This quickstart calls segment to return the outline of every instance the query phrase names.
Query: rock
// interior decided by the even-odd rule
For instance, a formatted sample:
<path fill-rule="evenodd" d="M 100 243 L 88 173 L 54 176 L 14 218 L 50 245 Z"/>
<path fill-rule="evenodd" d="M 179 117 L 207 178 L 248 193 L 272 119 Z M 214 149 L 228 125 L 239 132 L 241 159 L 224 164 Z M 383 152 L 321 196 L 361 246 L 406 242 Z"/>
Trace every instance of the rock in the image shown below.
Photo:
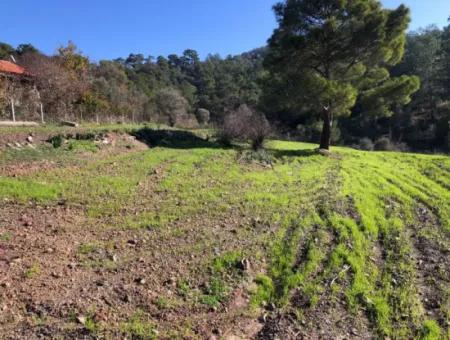
<path fill-rule="evenodd" d="M 26 139 L 28 143 L 33 143 L 33 138 L 30 134 Z"/>
<path fill-rule="evenodd" d="M 242 270 L 246 271 L 250 270 L 250 261 L 247 259 L 243 259 L 241 262 L 241 264 Z"/>
<path fill-rule="evenodd" d="M 329 150 L 325 149 L 318 149 L 317 152 L 322 155 L 325 156 L 330 156 L 331 154 L 331 152 Z"/>
<path fill-rule="evenodd" d="M 81 315 L 77 317 L 77 320 L 80 324 L 85 325 L 86 321 L 86 317 Z"/>
<path fill-rule="evenodd" d="M 147 281 L 143 278 L 139 278 L 135 279 L 135 282 L 141 285 L 144 285 L 146 282 Z"/>

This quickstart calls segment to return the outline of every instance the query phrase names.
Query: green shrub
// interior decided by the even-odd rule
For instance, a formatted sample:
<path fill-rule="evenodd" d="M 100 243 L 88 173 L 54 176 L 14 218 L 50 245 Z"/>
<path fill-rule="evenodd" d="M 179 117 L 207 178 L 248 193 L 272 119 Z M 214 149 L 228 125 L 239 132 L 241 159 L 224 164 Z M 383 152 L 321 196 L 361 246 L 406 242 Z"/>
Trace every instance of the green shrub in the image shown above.
<path fill-rule="evenodd" d="M 441 339 L 441 330 L 439 326 L 435 320 L 426 320 L 423 324 L 421 335 L 423 339 L 432 340 L 436 340 Z"/>
<path fill-rule="evenodd" d="M 379 151 L 390 151 L 394 150 L 394 147 L 390 139 L 386 137 L 380 137 L 374 144 L 374 150 Z"/>
<path fill-rule="evenodd" d="M 61 135 L 57 135 L 52 137 L 47 141 L 51 143 L 54 148 L 59 148 L 63 145 L 64 141 L 64 137 Z"/>

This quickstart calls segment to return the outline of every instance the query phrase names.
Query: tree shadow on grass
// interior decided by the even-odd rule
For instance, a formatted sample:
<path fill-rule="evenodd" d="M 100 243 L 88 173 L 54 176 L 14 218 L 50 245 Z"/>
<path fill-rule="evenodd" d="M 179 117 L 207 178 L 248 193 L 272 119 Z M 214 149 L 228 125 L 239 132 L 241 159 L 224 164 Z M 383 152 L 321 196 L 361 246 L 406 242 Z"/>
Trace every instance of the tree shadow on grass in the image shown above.
<path fill-rule="evenodd" d="M 131 134 L 138 140 L 146 144 L 150 147 L 164 147 L 178 149 L 209 148 L 219 148 L 224 149 L 225 147 L 208 139 L 202 138 L 192 132 L 183 130 L 179 130 L 153 129 L 147 127 L 133 131 Z"/>
<path fill-rule="evenodd" d="M 310 149 L 290 150 L 269 149 L 267 150 L 272 154 L 274 158 L 279 159 L 281 159 L 287 157 L 308 157 L 318 155 L 318 152 L 314 149 Z"/>

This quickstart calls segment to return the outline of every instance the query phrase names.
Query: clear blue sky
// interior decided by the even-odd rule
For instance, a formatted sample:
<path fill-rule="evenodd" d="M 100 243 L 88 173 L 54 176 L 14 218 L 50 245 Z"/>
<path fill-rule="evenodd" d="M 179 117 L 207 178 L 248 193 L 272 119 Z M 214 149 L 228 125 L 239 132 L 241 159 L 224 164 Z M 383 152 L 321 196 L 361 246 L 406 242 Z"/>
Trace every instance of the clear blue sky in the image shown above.
<path fill-rule="evenodd" d="M 186 48 L 196 49 L 203 58 L 209 53 L 218 53 L 222 55 L 235 54 L 258 47 L 263 46 L 275 27 L 275 20 L 271 8 L 275 0 L 131 0 L 127 1 L 105 0 L 0 0 L 0 41 L 9 43 L 15 46 L 20 43 L 31 43 L 46 53 L 53 53 L 57 47 L 72 39 L 83 52 L 94 60 L 109 59 L 127 55 L 132 52 L 147 55 L 167 55 L 171 53 L 179 54 Z M 382 0 L 387 7 L 395 7 L 403 2 L 411 8 L 413 19 L 411 30 L 433 23 L 443 26 L 450 15 L 450 0 Z"/>

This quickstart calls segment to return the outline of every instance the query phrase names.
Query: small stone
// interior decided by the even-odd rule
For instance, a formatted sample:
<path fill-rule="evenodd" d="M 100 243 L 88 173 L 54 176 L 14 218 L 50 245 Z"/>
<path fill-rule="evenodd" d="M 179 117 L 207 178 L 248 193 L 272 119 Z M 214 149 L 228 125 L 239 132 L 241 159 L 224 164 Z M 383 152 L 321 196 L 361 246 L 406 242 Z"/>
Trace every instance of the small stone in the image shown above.
<path fill-rule="evenodd" d="M 27 142 L 32 143 L 33 143 L 33 137 L 30 135 L 26 138 Z"/>
<path fill-rule="evenodd" d="M 147 281 L 143 278 L 139 278 L 135 279 L 135 282 L 139 284 L 144 285 L 146 282 Z"/>
<path fill-rule="evenodd" d="M 85 325 L 86 321 L 86 317 L 84 316 L 79 316 L 78 315 L 77 320 L 80 324 Z"/>

